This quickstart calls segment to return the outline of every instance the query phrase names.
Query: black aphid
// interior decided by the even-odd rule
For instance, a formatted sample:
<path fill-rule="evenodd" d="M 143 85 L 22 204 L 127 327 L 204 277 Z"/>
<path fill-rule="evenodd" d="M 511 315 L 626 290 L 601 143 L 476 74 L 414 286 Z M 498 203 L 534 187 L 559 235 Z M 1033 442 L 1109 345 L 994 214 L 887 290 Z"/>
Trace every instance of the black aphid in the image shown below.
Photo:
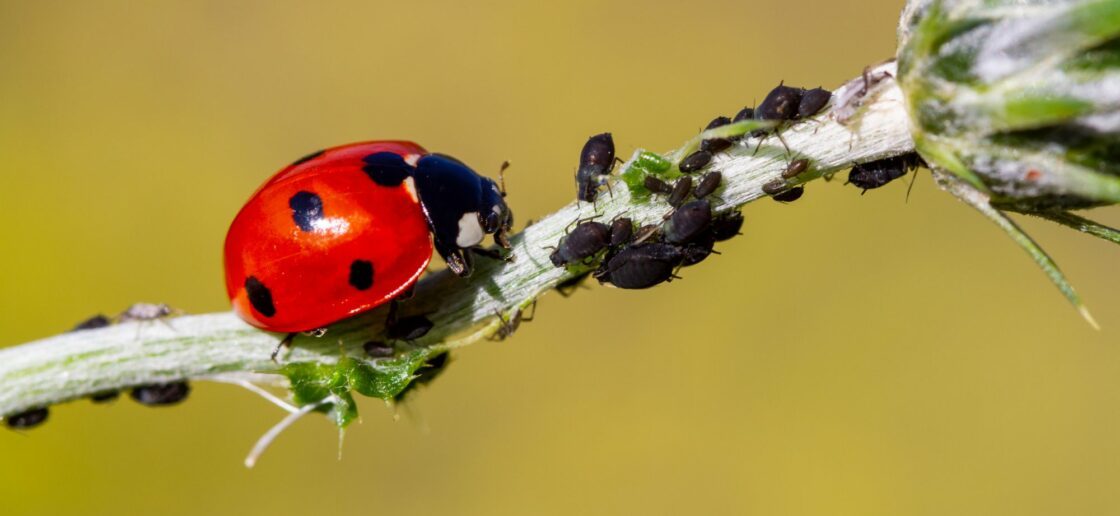
<path fill-rule="evenodd" d="M 909 153 L 893 157 L 856 165 L 850 170 L 848 182 L 864 190 L 879 188 L 917 168 L 923 163 L 918 153 Z"/>
<path fill-rule="evenodd" d="M 576 175 L 577 191 L 577 200 L 593 203 L 597 196 L 599 188 L 613 168 L 615 161 L 615 148 L 611 133 L 602 133 L 589 138 L 581 151 L 579 165 Z"/>
<path fill-rule="evenodd" d="M 797 186 L 795 187 L 775 195 L 772 197 L 775 201 L 786 202 L 786 203 L 795 201 L 802 197 L 804 190 L 804 186 Z"/>
<path fill-rule="evenodd" d="M 609 260 L 597 275 L 602 282 L 608 282 L 619 288 L 628 289 L 641 289 L 653 287 L 672 278 L 674 270 L 682 263 L 683 254 L 680 248 L 674 245 L 659 243 L 649 243 L 625 248 Z"/>
<path fill-rule="evenodd" d="M 386 358 L 394 356 L 395 352 L 393 346 L 383 341 L 368 341 L 363 344 L 363 349 L 369 358 Z"/>
<path fill-rule="evenodd" d="M 731 139 L 727 138 L 710 138 L 701 141 L 700 148 L 701 150 L 713 153 L 718 153 L 730 147 L 733 143 Z M 711 121 L 704 130 L 708 130 L 727 125 L 731 123 L 731 119 L 725 116 L 719 116 Z"/>
<path fill-rule="evenodd" d="M 392 321 L 387 325 L 386 332 L 387 337 L 394 340 L 402 340 L 409 341 L 418 339 L 424 336 L 434 327 L 434 323 L 423 315 L 415 315 L 401 318 Z"/>
<path fill-rule="evenodd" d="M 813 89 L 804 91 L 798 106 L 797 115 L 798 118 L 806 118 L 814 115 L 826 106 L 832 97 L 832 93 L 828 90 L 819 87 Z"/>
<path fill-rule="evenodd" d="M 633 220 L 624 216 L 613 221 L 610 227 L 610 246 L 616 248 L 630 242 L 633 237 Z"/>
<path fill-rule="evenodd" d="M 98 314 L 79 323 L 73 327 L 72 331 L 86 330 L 100 328 L 108 326 L 111 324 L 111 320 L 106 316 L 102 314 Z"/>
<path fill-rule="evenodd" d="M 709 231 L 713 239 L 718 242 L 727 240 L 740 234 L 744 222 L 744 218 L 741 212 L 736 210 L 719 214 L 712 220 Z"/>
<path fill-rule="evenodd" d="M 149 406 L 162 406 L 176 404 L 186 399 L 190 392 L 190 388 L 188 383 L 184 381 L 137 386 L 130 393 L 131 398 L 141 404 Z"/>
<path fill-rule="evenodd" d="M 662 226 L 662 232 L 666 242 L 673 244 L 682 244 L 692 241 L 707 230 L 712 220 L 712 214 L 710 202 L 702 199 L 687 203 L 678 208 Z"/>
<path fill-rule="evenodd" d="M 49 409 L 44 407 L 32 409 L 21 413 L 6 416 L 4 419 L 5 425 L 12 429 L 27 429 L 35 427 L 46 421 L 49 415 Z"/>
<path fill-rule="evenodd" d="M 802 97 L 802 90 L 798 88 L 788 87 L 781 84 L 771 91 L 755 110 L 755 118 L 759 120 L 791 120 L 796 119 Z"/>
<path fill-rule="evenodd" d="M 582 261 L 593 256 L 607 247 L 611 240 L 611 228 L 604 223 L 593 221 L 585 221 L 578 224 L 566 235 L 561 238 L 556 249 L 550 256 L 551 261 L 557 268 Z"/>

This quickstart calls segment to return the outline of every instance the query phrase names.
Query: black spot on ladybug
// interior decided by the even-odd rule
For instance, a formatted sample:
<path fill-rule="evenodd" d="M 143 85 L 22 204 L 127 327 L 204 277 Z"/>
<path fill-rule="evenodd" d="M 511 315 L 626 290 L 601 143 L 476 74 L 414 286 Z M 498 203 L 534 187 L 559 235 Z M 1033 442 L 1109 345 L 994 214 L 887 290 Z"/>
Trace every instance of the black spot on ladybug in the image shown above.
<path fill-rule="evenodd" d="M 160 406 L 176 404 L 186 399 L 190 392 L 190 388 L 188 383 L 184 381 L 159 384 L 152 384 L 139 386 L 133 389 L 130 394 L 131 398 L 141 404 L 149 406 Z"/>
<path fill-rule="evenodd" d="M 319 151 L 311 153 L 300 158 L 292 163 L 290 166 L 293 167 L 303 164 L 317 158 L 321 156 L 325 153 L 325 150 L 319 150 Z"/>
<path fill-rule="evenodd" d="M 14 429 L 26 429 L 35 427 L 45 422 L 49 414 L 48 408 L 36 408 L 20 413 L 6 416 L 4 420 L 7 427 Z"/>
<path fill-rule="evenodd" d="M 266 317 L 271 317 L 275 315 L 276 311 L 270 291 L 261 281 L 254 276 L 249 276 L 245 282 L 245 288 L 247 292 L 249 301 L 252 306 L 257 312 Z"/>
<path fill-rule="evenodd" d="M 364 260 L 355 260 L 350 264 L 349 280 L 349 284 L 358 290 L 367 290 L 373 285 L 374 275 L 374 270 L 371 262 Z"/>
<path fill-rule="evenodd" d="M 292 215 L 294 223 L 303 231 L 313 231 L 315 228 L 314 223 L 323 217 L 323 204 L 321 198 L 312 192 L 300 191 L 291 197 L 289 201 L 289 205 L 292 210 Z"/>
<path fill-rule="evenodd" d="M 379 152 L 368 155 L 362 159 L 365 164 L 362 169 L 370 179 L 379 185 L 389 187 L 399 186 L 405 179 L 412 175 L 414 168 L 405 161 L 402 156 L 392 152 Z"/>

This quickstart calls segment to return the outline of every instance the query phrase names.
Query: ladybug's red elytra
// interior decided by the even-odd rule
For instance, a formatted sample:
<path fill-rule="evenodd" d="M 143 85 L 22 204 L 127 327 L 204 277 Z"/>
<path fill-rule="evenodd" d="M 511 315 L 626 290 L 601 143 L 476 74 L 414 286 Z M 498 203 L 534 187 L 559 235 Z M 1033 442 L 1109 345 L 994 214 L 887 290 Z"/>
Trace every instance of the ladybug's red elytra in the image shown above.
<path fill-rule="evenodd" d="M 432 154 L 413 142 L 402 141 L 373 141 L 335 147 L 306 156 L 278 172 L 253 194 L 230 225 L 224 248 L 226 288 L 236 314 L 255 327 L 278 332 L 310 331 L 379 306 L 401 295 L 415 283 L 428 265 L 434 248 L 457 275 L 468 276 L 472 269 L 471 250 L 477 248 L 489 233 L 502 248 L 509 249 L 507 235 L 514 220 L 498 185 L 448 155 Z"/>

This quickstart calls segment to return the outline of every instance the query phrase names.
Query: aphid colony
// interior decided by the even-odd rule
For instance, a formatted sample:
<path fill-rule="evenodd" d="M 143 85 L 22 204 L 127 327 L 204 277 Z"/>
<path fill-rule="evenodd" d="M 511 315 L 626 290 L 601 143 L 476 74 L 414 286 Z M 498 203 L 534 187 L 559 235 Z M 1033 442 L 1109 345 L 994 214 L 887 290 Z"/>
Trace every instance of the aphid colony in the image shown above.
<path fill-rule="evenodd" d="M 160 320 L 175 313 L 175 310 L 164 304 L 136 303 L 113 318 L 100 314 L 96 315 L 77 324 L 71 331 L 78 331 L 102 328 L 117 323 Z M 130 398 L 139 403 L 148 406 L 162 406 L 176 404 L 186 399 L 190 392 L 190 385 L 184 381 L 136 386 L 129 391 Z M 10 429 L 28 429 L 33 428 L 45 422 L 49 415 L 49 409 L 45 407 L 37 407 L 22 412 L 5 416 L 4 423 Z M 88 398 L 95 403 L 107 403 L 119 398 L 120 392 L 116 390 L 108 390 L 91 394 Z"/>

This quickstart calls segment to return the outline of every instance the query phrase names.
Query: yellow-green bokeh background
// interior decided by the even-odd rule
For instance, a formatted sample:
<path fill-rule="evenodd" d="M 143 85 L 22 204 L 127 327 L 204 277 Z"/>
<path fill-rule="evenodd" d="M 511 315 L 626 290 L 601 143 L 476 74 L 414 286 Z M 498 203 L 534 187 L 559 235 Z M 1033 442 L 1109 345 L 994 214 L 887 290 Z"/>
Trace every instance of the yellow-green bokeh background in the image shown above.
<path fill-rule="evenodd" d="M 240 388 L 202 383 L 181 407 L 148 410 L 125 400 L 108 407 L 79 402 L 55 408 L 47 425 L 28 433 L 0 432 L 0 514 L 490 514 L 1031 515 L 1120 513 L 1120 284 L 1115 246 L 1029 220 L 1025 224 L 1059 260 L 1103 323 L 1104 331 L 1092 332 L 1020 250 L 977 215 L 939 191 L 923 173 L 908 203 L 902 181 L 864 196 L 838 182 L 813 184 L 794 206 L 761 201 L 748 207 L 746 233 L 679 282 L 644 293 L 595 288 L 567 300 L 551 294 L 514 339 L 462 349 L 444 377 L 420 394 L 398 420 L 376 399 L 362 402 L 363 421 L 346 434 L 344 459 L 337 461 L 335 432 L 323 418 L 308 419 L 283 435 L 254 471 L 240 465 L 252 442 L 283 414 Z M 286 162 L 317 148 L 362 139 L 406 137 L 492 172 L 504 158 L 515 163 L 508 182 L 519 221 L 536 218 L 570 201 L 576 155 L 586 136 L 610 129 L 624 157 L 637 146 L 672 149 L 717 114 L 732 114 L 778 83 L 833 86 L 893 53 L 898 0 L 522 2 L 78 2 L 1 0 L 0 7 L 0 208 L 4 215 L 0 261 L 0 347 L 57 333 L 96 311 L 116 311 L 137 300 L 165 301 L 193 313 L 226 309 L 219 251 L 227 223 L 253 188 Z M 1116 223 L 1117 210 L 1098 214 Z"/>

